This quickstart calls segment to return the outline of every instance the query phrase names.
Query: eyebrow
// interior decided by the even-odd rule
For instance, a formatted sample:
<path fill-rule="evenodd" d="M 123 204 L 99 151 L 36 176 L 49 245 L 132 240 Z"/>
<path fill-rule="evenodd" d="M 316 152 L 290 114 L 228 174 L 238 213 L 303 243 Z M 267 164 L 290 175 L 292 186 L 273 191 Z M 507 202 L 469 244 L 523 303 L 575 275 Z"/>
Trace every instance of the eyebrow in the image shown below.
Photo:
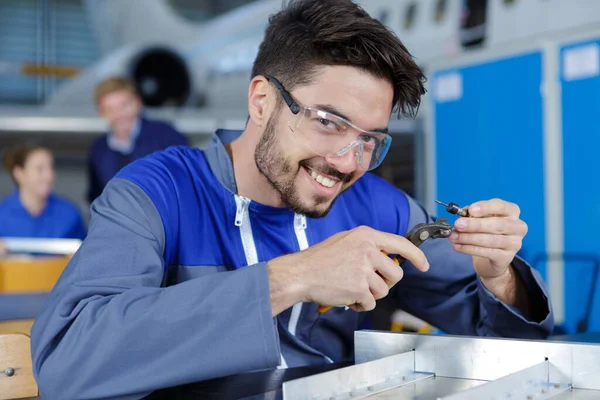
<path fill-rule="evenodd" d="M 339 110 L 334 106 L 329 104 L 318 104 L 314 106 L 326 112 L 333 114 L 342 118 L 354 124 L 351 119 Z M 378 128 L 369 130 L 367 131 L 374 132 L 383 133 L 387 134 L 388 133 L 388 129 L 389 128 L 386 127 L 382 128 Z"/>

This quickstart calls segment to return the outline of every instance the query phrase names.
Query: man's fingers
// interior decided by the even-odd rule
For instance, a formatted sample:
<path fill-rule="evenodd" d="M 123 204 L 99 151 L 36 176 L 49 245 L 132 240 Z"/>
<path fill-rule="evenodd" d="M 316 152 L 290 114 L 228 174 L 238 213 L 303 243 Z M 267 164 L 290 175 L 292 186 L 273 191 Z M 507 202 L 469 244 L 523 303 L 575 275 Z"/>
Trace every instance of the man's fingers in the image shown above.
<path fill-rule="evenodd" d="M 524 236 L 527 232 L 527 225 L 522 221 L 499 217 L 490 217 L 486 218 L 459 218 L 455 223 L 456 230 L 460 232 L 481 233 L 488 233 L 504 235 L 515 235 Z"/>
<path fill-rule="evenodd" d="M 386 284 L 388 288 L 393 287 L 396 283 L 402 279 L 404 273 L 402 268 L 397 264 L 387 255 L 379 251 L 375 256 L 373 262 L 375 266 L 377 272 Z"/>
<path fill-rule="evenodd" d="M 468 206 L 469 214 L 473 217 L 478 217 L 501 216 L 518 218 L 520 215 L 520 209 L 517 204 L 498 199 L 492 199 L 490 200 L 477 202 Z"/>
<path fill-rule="evenodd" d="M 517 250 L 521 248 L 522 242 L 521 237 L 512 235 L 512 236 L 481 233 L 463 233 L 453 232 L 449 238 L 451 242 L 458 244 L 469 245 L 473 245 L 481 247 L 502 249 L 509 250 Z"/>
<path fill-rule="evenodd" d="M 375 244 L 378 249 L 386 252 L 389 254 L 397 254 L 410 261 L 415 267 L 424 272 L 429 269 L 429 264 L 425 255 L 420 249 L 403 236 L 388 233 L 375 230 L 373 230 L 364 233 L 366 234 L 365 239 Z"/>
<path fill-rule="evenodd" d="M 376 300 L 380 299 L 388 295 L 389 289 L 388 285 L 375 271 L 367 277 L 370 291 L 373 296 Z"/>
<path fill-rule="evenodd" d="M 493 261 L 495 263 L 501 265 L 507 265 L 511 263 L 514 257 L 514 252 L 502 249 L 489 248 L 471 245 L 464 245 L 455 243 L 452 245 L 455 250 L 465 254 L 486 258 Z"/>
<path fill-rule="evenodd" d="M 376 305 L 376 301 L 372 294 L 368 291 L 363 297 L 354 304 L 348 307 L 358 312 L 366 311 L 370 311 L 374 309 Z"/>

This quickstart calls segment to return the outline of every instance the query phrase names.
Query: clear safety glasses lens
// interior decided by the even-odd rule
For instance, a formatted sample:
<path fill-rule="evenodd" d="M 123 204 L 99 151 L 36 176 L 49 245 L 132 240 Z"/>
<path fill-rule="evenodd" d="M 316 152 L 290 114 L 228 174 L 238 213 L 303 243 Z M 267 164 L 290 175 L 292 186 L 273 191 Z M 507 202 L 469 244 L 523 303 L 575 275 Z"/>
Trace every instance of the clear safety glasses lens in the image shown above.
<path fill-rule="evenodd" d="M 349 151 L 353 151 L 361 168 L 368 171 L 378 167 L 386 156 L 392 141 L 390 134 L 365 131 L 346 120 L 331 113 L 310 107 L 301 107 L 301 111 L 289 121 L 289 127 L 296 137 L 302 140 L 303 144 L 312 151 L 323 157 L 340 156 L 346 155 Z"/>

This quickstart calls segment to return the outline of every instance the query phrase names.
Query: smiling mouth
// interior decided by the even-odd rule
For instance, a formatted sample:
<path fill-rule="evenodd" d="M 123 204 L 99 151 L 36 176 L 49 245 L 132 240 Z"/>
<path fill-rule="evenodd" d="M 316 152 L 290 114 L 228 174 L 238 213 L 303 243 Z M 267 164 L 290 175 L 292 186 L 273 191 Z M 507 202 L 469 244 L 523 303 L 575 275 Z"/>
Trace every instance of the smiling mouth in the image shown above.
<path fill-rule="evenodd" d="M 328 188 L 332 188 L 335 184 L 339 182 L 339 181 L 322 175 L 313 170 L 304 167 L 308 170 L 309 174 L 312 178 L 312 179 L 316 181 L 323 186 Z"/>

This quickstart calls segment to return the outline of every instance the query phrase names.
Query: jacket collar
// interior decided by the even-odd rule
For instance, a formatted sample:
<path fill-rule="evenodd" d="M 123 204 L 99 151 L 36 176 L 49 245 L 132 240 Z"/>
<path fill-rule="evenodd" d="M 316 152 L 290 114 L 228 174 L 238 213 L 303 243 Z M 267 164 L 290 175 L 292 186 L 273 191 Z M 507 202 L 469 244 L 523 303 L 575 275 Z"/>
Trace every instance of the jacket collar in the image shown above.
<path fill-rule="evenodd" d="M 226 144 L 231 142 L 241 135 L 242 131 L 240 130 L 234 130 L 218 129 L 212 136 L 211 140 L 207 147 L 203 150 L 210 168 L 219 181 L 225 188 L 233 193 L 237 193 L 237 188 L 235 180 L 234 170 L 232 161 L 225 147 Z"/>

